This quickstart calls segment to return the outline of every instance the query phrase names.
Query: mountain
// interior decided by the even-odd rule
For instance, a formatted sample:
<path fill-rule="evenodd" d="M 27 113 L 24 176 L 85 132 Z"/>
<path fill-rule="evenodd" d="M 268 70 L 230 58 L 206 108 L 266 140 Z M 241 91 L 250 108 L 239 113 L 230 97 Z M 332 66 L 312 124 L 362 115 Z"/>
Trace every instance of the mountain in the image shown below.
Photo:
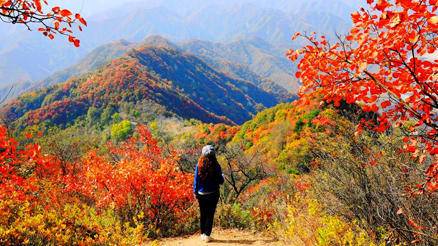
<path fill-rule="evenodd" d="M 256 86 L 248 82 L 234 79 L 222 73 L 216 71 L 194 55 L 165 47 L 147 46 L 132 50 L 129 54 L 130 57 L 134 57 L 150 70 L 160 75 L 161 78 L 169 81 L 186 95 L 208 111 L 220 116 L 225 116 L 231 120 L 239 124 L 244 122 L 260 109 L 264 107 L 269 107 L 278 103 L 274 95 L 267 93 Z"/>
<path fill-rule="evenodd" d="M 336 108 L 331 104 L 322 104 L 320 95 L 313 98 L 299 99 L 291 103 L 283 103 L 271 108 L 264 110 L 242 125 L 234 136 L 232 142 L 237 143 L 251 153 L 256 152 L 266 156 L 268 161 L 278 167 L 290 173 L 296 174 L 309 171 L 312 167 L 314 144 L 319 142 L 314 139 L 323 139 L 327 141 L 337 142 L 336 135 L 325 130 L 325 124 L 334 126 L 338 126 L 348 122 L 351 127 L 362 118 L 371 119 L 371 114 L 364 113 L 356 106 L 343 103 L 341 107 Z"/>
<path fill-rule="evenodd" d="M 264 90 L 269 92 L 275 95 L 279 101 L 289 101 L 292 97 L 292 93 L 289 92 L 277 82 L 266 78 L 267 74 L 260 73 L 260 71 L 267 71 L 261 69 L 252 62 L 252 66 L 246 65 L 248 59 L 253 60 L 257 59 L 251 57 L 247 59 L 239 54 L 234 54 L 232 50 L 227 51 L 220 46 L 226 46 L 219 43 L 214 43 L 199 41 L 184 42 L 180 44 L 175 44 L 160 36 L 150 36 L 140 43 L 131 43 L 124 40 L 110 43 L 97 48 L 78 63 L 68 68 L 58 72 L 44 80 L 34 85 L 31 89 L 36 89 L 49 86 L 58 83 L 63 82 L 73 77 L 83 75 L 91 72 L 114 59 L 123 55 L 131 49 L 144 45 L 178 50 L 194 54 L 216 70 L 221 72 L 235 79 L 242 80 L 253 84 Z M 259 51 L 253 54 L 265 54 L 259 58 L 265 60 L 260 62 L 268 63 L 268 68 L 272 71 L 278 71 L 274 56 L 269 54 L 272 50 L 263 47 L 257 48 L 255 46 L 251 48 Z M 293 76 L 289 74 L 282 80 L 293 85 Z M 195 48 L 203 46 L 207 47 L 212 52 L 204 53 Z M 228 52 L 228 56 L 218 56 L 216 52 Z M 284 58 L 276 58 L 285 63 L 290 63 Z M 241 46 L 245 46 L 243 41 L 240 41 Z M 283 66 L 285 74 L 287 72 L 285 66 Z M 268 56 L 273 58 L 272 61 L 268 59 Z M 239 50 L 238 46 L 234 49 Z"/>
<path fill-rule="evenodd" d="M 247 72 L 238 70 L 237 72 L 229 69 L 231 73 L 238 75 L 252 72 L 255 74 L 251 77 L 257 76 L 265 81 L 260 81 L 259 84 L 265 84 L 267 79 L 268 80 L 294 93 L 298 91 L 299 85 L 294 76 L 294 65 L 286 58 L 284 54 L 262 39 L 255 37 L 242 39 L 228 43 L 216 43 L 198 40 L 185 42 L 181 45 L 183 49 L 188 51 L 204 59 L 216 67 L 222 67 L 226 64 L 231 63 L 239 65 L 242 69 L 246 69 Z"/>
<path fill-rule="evenodd" d="M 173 115 L 188 119 L 192 118 L 207 122 L 234 124 L 241 124 L 264 108 L 276 105 L 278 101 L 275 96 L 246 81 L 235 79 L 217 71 L 192 54 L 166 46 L 156 46 L 145 43 L 129 51 L 121 57 L 113 60 L 109 63 L 96 71 L 41 90 L 27 93 L 12 101 L 2 109 L 2 115 L 14 126 L 27 126 L 46 123 L 64 126 L 72 124 L 79 119 L 86 117 L 90 110 L 117 112 L 122 113 L 128 117 L 136 112 L 135 115 Z"/>
<path fill-rule="evenodd" d="M 328 2 L 320 0 L 309 3 L 305 1 L 280 1 L 276 2 L 260 0 L 240 1 L 183 1 L 144 0 L 140 2 L 122 3 L 118 8 L 113 4 L 108 4 L 100 13 L 87 10 L 84 12 L 94 14 L 87 18 L 89 24 L 83 33 L 77 33 L 81 41 L 81 48 L 77 49 L 70 45 L 61 37 L 53 41 L 48 40 L 37 32 L 29 32 L 20 26 L 0 25 L 0 29 L 4 34 L 0 39 L 0 88 L 18 82 L 33 82 L 41 80 L 52 74 L 75 64 L 94 49 L 104 44 L 123 39 L 133 42 L 141 42 L 147 35 L 158 34 L 175 41 L 191 39 L 197 39 L 225 43 L 233 42 L 239 39 L 251 37 L 259 37 L 277 49 L 276 57 L 279 53 L 284 54 L 286 49 L 296 45 L 291 43 L 290 36 L 297 31 L 315 31 L 326 34 L 331 38 L 334 31 L 343 32 L 350 26 L 349 14 L 353 8 L 349 2 L 337 0 Z M 91 7 L 101 5 L 103 1 L 86 4 Z"/>

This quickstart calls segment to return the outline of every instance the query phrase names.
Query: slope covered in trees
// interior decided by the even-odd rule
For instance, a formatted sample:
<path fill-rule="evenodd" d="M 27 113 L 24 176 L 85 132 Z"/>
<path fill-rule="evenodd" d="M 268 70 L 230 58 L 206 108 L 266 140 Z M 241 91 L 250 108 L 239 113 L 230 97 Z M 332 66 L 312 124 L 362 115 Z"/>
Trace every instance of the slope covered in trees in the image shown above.
<path fill-rule="evenodd" d="M 46 132 L 32 137 L 30 128 L 26 129 L 26 138 L 20 142 L 38 142 L 42 145 L 17 146 L 17 142 L 7 137 L 5 128 L 0 148 L 8 154 L 2 162 L 3 181 L 1 212 L 17 208 L 21 216 L 0 220 L 0 226 L 7 229 L 1 238 L 6 242 L 22 242 L 27 235 L 34 234 L 35 240 L 53 240 L 67 244 L 71 242 L 139 242 L 148 238 L 186 234 L 196 230 L 196 213 L 191 194 L 191 174 L 201 147 L 207 143 L 214 143 L 218 150 L 218 157 L 226 178 L 215 223 L 224 228 L 246 228 L 270 232 L 285 244 L 316 244 L 320 245 L 349 243 L 363 245 L 369 245 L 390 240 L 405 242 L 417 241 L 426 245 L 434 242 L 434 226 L 436 222 L 436 194 L 406 196 L 407 190 L 415 191 L 426 175 L 421 171 L 428 163 L 422 164 L 407 153 L 399 152 L 403 145 L 403 133 L 398 127 L 384 134 L 366 130 L 358 136 L 355 125 L 362 119 L 376 120 L 375 115 L 361 111 L 359 107 L 343 103 L 340 108 L 330 104 L 321 103 L 321 96 L 312 99 L 283 104 L 265 110 L 241 126 L 230 126 L 222 124 L 203 124 L 199 122 L 160 118 L 150 122 L 147 126 L 131 126 L 126 120 L 112 126 L 111 141 L 103 145 L 94 139 L 96 135 L 88 130 L 71 128 Z M 46 229 L 42 231 L 32 226 L 32 221 L 38 218 Z M 47 233 L 64 227 L 69 229 L 63 236 Z M 13 199 L 5 199 L 15 188 L 19 191 Z M 128 137 L 116 137 L 127 133 Z M 29 172 L 27 177 L 20 172 Z M 16 227 L 25 228 L 18 232 Z M 44 205 L 50 200 L 50 206 Z M 157 192 L 165 189 L 166 193 Z"/>
<path fill-rule="evenodd" d="M 115 113 L 124 102 L 131 111 L 154 113 L 154 110 L 184 118 L 193 118 L 208 122 L 224 122 L 230 124 L 241 123 L 249 119 L 261 109 L 275 105 L 278 101 L 274 96 L 260 89 L 251 83 L 229 77 L 213 69 L 197 57 L 174 48 L 145 44 L 130 51 L 124 56 L 114 60 L 94 73 L 71 79 L 65 83 L 25 94 L 5 107 L 3 111 L 6 119 L 19 125 L 26 126 L 33 125 L 45 122 L 52 124 L 65 126 L 72 123 L 79 117 L 84 117 L 91 108 L 95 108 L 101 113 L 106 109 Z"/>
<path fill-rule="evenodd" d="M 320 95 L 307 101 L 302 99 L 293 104 L 284 104 L 264 111 L 243 125 L 232 138 L 231 143 L 240 145 L 249 156 L 262 156 L 265 163 L 276 168 L 275 174 L 287 173 L 293 177 L 295 189 L 304 191 L 305 196 L 286 202 L 290 207 L 287 217 L 280 226 L 279 234 L 296 243 L 304 243 L 308 240 L 321 240 L 319 243 L 337 244 L 346 239 L 341 231 L 336 232 L 337 236 L 325 234 L 331 229 L 318 228 L 318 222 L 311 229 L 302 226 L 316 213 L 301 207 L 306 205 L 306 199 L 311 199 L 307 206 L 315 206 L 340 217 L 346 221 L 357 223 L 366 230 L 368 235 L 387 240 L 391 238 L 407 242 L 415 242 L 426 245 L 436 243 L 436 229 L 437 217 L 435 213 L 437 200 L 437 195 L 431 190 L 426 194 L 422 193 L 424 179 L 428 178 L 428 167 L 434 163 L 434 155 L 429 155 L 424 159 L 403 151 L 405 134 L 403 127 L 393 127 L 388 131 L 380 134 L 368 129 L 358 133 L 358 124 L 364 121 L 377 123 L 378 114 L 362 111 L 357 105 L 341 102 L 340 107 L 324 103 Z M 280 213 L 282 205 L 271 202 L 260 205 L 272 213 L 274 217 Z M 323 223 L 337 223 L 335 218 L 325 218 Z M 308 230 L 322 233 L 318 239 Z M 351 225 L 345 227 L 340 224 L 338 228 L 355 228 Z"/>
<path fill-rule="evenodd" d="M 63 82 L 73 77 L 77 77 L 91 72 L 99 68 L 108 63 L 113 59 L 123 56 L 131 49 L 145 45 L 159 47 L 166 47 L 191 53 L 200 58 L 210 66 L 216 70 L 236 79 L 244 80 L 253 84 L 264 90 L 273 94 L 281 101 L 291 100 L 294 96 L 292 94 L 297 90 L 290 90 L 290 92 L 286 89 L 291 87 L 288 82 L 284 87 L 279 85 L 293 78 L 291 72 L 286 72 L 290 67 L 285 57 L 270 54 L 274 49 L 269 45 L 251 45 L 249 41 L 242 40 L 233 49 L 229 50 L 221 48 L 222 44 L 197 41 L 187 43 L 175 44 L 160 36 L 150 36 L 140 43 L 132 43 L 122 40 L 110 43 L 99 47 L 94 50 L 78 63 L 66 69 L 59 71 L 47 78 L 37 83 L 21 87 L 14 88 L 14 92 L 18 93 L 28 90 L 33 90 L 44 87 Z M 208 50 L 214 50 L 214 52 L 200 53 L 197 44 L 208 44 Z M 246 45 L 251 46 L 251 53 L 246 53 L 247 55 L 237 52 L 241 47 Z M 247 56 L 253 53 L 264 55 L 258 56 Z M 266 66 L 262 70 L 260 66 Z M 261 63 L 265 65 L 256 65 Z M 270 75 L 274 77 L 267 78 Z"/>
<path fill-rule="evenodd" d="M 293 93 L 298 92 L 299 84 L 294 78 L 294 65 L 284 57 L 284 50 L 279 49 L 260 38 L 254 37 L 247 37 L 228 43 L 217 43 L 198 40 L 183 42 L 181 46 L 184 49 L 204 59 L 210 64 L 236 76 L 244 76 L 249 78 L 257 76 L 256 83 L 275 91 L 277 86 L 284 88 Z"/>
<path fill-rule="evenodd" d="M 84 57 L 81 61 L 74 65 L 64 70 L 55 73 L 41 81 L 33 84 L 33 88 L 30 89 L 34 89 L 51 86 L 55 84 L 64 82 L 73 77 L 77 77 L 84 74 L 89 73 L 100 68 L 108 63 L 112 60 L 119 57 L 123 56 L 127 51 L 136 45 L 124 40 L 120 40 L 107 44 L 103 45 L 95 49 Z"/>

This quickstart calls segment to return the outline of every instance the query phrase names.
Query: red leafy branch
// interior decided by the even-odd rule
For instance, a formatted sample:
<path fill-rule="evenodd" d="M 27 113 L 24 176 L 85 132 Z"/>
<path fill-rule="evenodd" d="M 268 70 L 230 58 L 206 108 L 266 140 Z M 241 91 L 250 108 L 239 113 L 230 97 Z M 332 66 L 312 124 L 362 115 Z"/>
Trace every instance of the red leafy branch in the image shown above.
<path fill-rule="evenodd" d="M 48 2 L 44 0 L 0 0 L 0 20 L 7 23 L 16 24 L 21 24 L 27 27 L 28 30 L 31 30 L 31 25 L 36 24 L 40 26 L 38 29 L 42 34 L 50 39 L 54 39 L 57 34 L 68 37 L 68 41 L 78 48 L 80 45 L 80 41 L 73 34 L 72 26 L 76 25 L 81 32 L 83 26 L 87 26 L 86 20 L 79 14 L 73 14 L 70 10 L 61 8 L 57 6 L 50 9 L 48 6 Z"/>
<path fill-rule="evenodd" d="M 438 4 L 436 0 L 396 0 L 392 1 L 382 0 L 377 1 L 367 0 L 371 10 L 362 9 L 352 14 L 353 27 L 345 37 L 338 36 L 338 41 L 332 44 L 323 36 L 317 38 L 315 34 L 295 34 L 293 40 L 301 36 L 310 43 L 299 50 L 290 50 L 287 55 L 292 61 L 299 60 L 299 70 L 296 75 L 301 81 L 303 85 L 300 92 L 301 96 L 307 96 L 316 93 L 321 93 L 326 101 L 339 105 L 342 100 L 360 105 L 364 111 L 379 113 L 379 123 L 373 129 L 381 133 L 394 126 L 399 126 L 406 133 L 405 150 L 410 152 L 422 162 L 429 161 L 429 167 L 426 171 L 426 180 L 422 189 L 433 192 L 438 190 L 438 168 L 436 157 L 438 150 L 438 69 L 436 55 L 438 44 L 438 18 L 436 14 Z"/>

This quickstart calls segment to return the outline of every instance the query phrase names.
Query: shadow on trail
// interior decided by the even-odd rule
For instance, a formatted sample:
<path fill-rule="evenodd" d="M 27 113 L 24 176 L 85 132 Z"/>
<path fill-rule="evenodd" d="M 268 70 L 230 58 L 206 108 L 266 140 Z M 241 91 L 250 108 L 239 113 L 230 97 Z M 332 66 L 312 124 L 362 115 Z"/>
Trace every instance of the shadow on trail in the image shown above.
<path fill-rule="evenodd" d="M 276 240 L 246 240 L 242 239 L 228 240 L 214 239 L 209 242 L 213 243 L 230 244 L 236 244 L 249 245 L 253 244 L 257 242 L 262 242 L 267 244 L 268 243 L 276 242 Z"/>

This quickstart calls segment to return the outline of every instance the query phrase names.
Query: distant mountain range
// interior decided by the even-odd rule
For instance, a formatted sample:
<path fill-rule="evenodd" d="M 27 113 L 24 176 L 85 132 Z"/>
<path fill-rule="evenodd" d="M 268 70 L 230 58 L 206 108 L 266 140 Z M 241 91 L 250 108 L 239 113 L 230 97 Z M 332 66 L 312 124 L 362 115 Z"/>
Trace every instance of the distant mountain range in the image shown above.
<path fill-rule="evenodd" d="M 200 41 L 196 40 L 175 44 L 160 36 L 151 36 L 140 43 L 131 43 L 124 40 L 110 43 L 97 48 L 94 50 L 78 63 L 66 69 L 60 71 L 28 88 L 29 90 L 41 88 L 53 85 L 67 80 L 72 77 L 82 75 L 90 72 L 100 67 L 113 59 L 123 55 L 132 48 L 146 44 L 151 46 L 160 47 L 165 47 L 182 51 L 195 55 L 213 68 L 235 79 L 243 80 L 251 83 L 266 91 L 273 93 L 279 101 L 287 101 L 292 97 L 292 93 L 299 86 L 294 79 L 292 65 L 285 57 L 272 55 L 273 50 L 272 46 L 262 40 L 258 39 L 241 40 L 227 45 L 205 41 Z"/>
<path fill-rule="evenodd" d="M 357 4 L 346 0 L 325 1 L 321 0 L 307 1 L 287 0 L 272 1 L 258 0 L 226 1 L 174 0 L 146 0 L 141 3 L 131 3 L 88 17 L 89 27 L 79 35 L 82 41 L 82 46 L 78 49 L 71 47 L 61 38 L 54 41 L 47 40 L 38 33 L 25 31 L 20 26 L 0 25 L 0 30 L 4 34 L 0 39 L 0 89 L 19 82 L 25 85 L 41 80 L 76 63 L 94 49 L 102 45 L 123 39 L 133 42 L 139 42 L 149 35 L 158 34 L 166 37 L 174 41 L 178 41 L 198 39 L 216 43 L 223 43 L 209 50 L 214 53 L 221 51 L 232 52 L 237 51 L 232 47 L 240 47 L 249 51 L 254 47 L 260 48 L 259 44 L 266 43 L 270 45 L 270 49 L 254 56 L 264 57 L 270 60 L 269 55 L 276 58 L 284 56 L 285 51 L 293 45 L 290 40 L 290 36 L 296 31 L 315 31 L 330 34 L 346 30 L 350 24 L 349 14 Z M 270 71 L 271 65 L 247 60 L 243 65 L 253 69 L 260 68 L 258 75 L 262 75 L 263 79 L 275 80 L 279 84 L 289 89 L 296 90 L 296 86 L 289 84 L 284 79 L 286 74 L 285 70 L 287 66 L 283 59 L 279 66 L 281 69 Z M 194 53 L 202 56 L 199 43 L 186 46 Z M 244 59 L 229 59 L 233 56 L 243 57 L 243 54 L 226 54 L 226 59 L 238 63 Z M 238 42 L 249 39 L 262 40 L 256 43 L 244 44 Z M 94 4 L 103 4 L 103 0 Z"/>
<path fill-rule="evenodd" d="M 257 84 L 265 85 L 273 83 L 292 92 L 297 92 L 299 85 L 294 76 L 295 70 L 295 66 L 281 53 L 270 44 L 260 38 L 252 37 L 231 42 L 226 44 L 195 40 L 181 43 L 182 48 L 204 59 L 217 68 L 228 72 L 237 76 L 246 76 L 253 77 L 258 76 L 258 79 L 251 79 L 258 81 Z M 241 69 L 234 70 L 235 66 L 229 66 L 229 63 L 239 65 Z"/>
<path fill-rule="evenodd" d="M 193 118 L 206 122 L 234 124 L 240 124 L 248 120 L 262 109 L 276 105 L 279 101 L 273 93 L 266 92 L 253 83 L 230 76 L 215 69 L 196 56 L 181 49 L 161 37 L 152 37 L 144 42 L 136 45 L 121 41 L 102 47 L 89 55 L 84 62 L 66 70 L 65 74 L 59 73 L 54 77 L 59 78 L 69 77 L 68 73 L 74 70 L 74 74 L 84 72 L 80 77 L 71 77 L 66 83 L 55 83 L 56 79 L 46 81 L 47 85 L 54 84 L 39 90 L 26 93 L 6 105 L 2 110 L 2 116 L 12 125 L 22 127 L 43 124 L 66 126 L 87 115 L 91 110 L 120 112 L 156 115 L 172 115 L 188 119 Z M 97 65 L 124 52 L 124 54 L 96 70 L 88 73 L 85 67 Z"/>

